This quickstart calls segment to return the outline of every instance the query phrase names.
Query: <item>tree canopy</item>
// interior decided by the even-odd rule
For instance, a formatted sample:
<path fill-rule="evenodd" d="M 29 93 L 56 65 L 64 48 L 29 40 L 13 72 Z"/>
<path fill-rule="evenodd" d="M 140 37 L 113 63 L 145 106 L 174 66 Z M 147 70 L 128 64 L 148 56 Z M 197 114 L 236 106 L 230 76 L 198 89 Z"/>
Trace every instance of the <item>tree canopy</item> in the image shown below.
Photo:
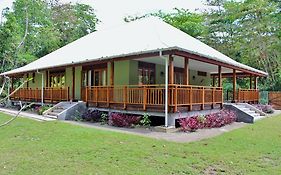
<path fill-rule="evenodd" d="M 53 51 L 73 41 L 86 35 L 91 32 L 95 31 L 96 25 L 99 21 L 96 16 L 93 8 L 87 5 L 81 4 L 62 3 L 58 0 L 50 0 L 46 1 L 38 0 L 16 0 L 13 4 L 12 9 L 5 9 L 2 13 L 4 19 L 0 25 L 0 55 L 1 65 L 0 70 L 1 72 L 24 65 Z"/>
<path fill-rule="evenodd" d="M 206 0 L 205 4 L 211 7 L 204 12 L 196 13 L 183 9 L 175 9 L 175 12 L 169 13 L 165 13 L 161 11 L 157 13 L 152 13 L 141 16 L 129 16 L 125 18 L 125 21 L 131 21 L 150 16 L 158 16 L 168 23 L 188 34 L 199 39 L 214 48 L 238 61 L 269 73 L 269 77 L 261 79 L 260 88 L 263 89 L 281 89 L 281 42 L 280 38 L 281 34 L 281 17 L 280 13 L 281 5 L 280 1 L 274 0 L 251 0 L 239 1 L 217 0 Z M 239 80 L 240 86 L 246 86 L 248 81 Z"/>

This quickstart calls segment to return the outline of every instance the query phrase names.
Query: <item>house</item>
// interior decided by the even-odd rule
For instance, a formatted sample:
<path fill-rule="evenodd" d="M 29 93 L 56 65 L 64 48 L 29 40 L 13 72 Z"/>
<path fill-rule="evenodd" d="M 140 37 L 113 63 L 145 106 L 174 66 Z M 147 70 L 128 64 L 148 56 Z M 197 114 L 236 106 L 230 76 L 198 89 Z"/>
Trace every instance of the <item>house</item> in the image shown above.
<path fill-rule="evenodd" d="M 11 100 L 34 101 L 48 103 L 56 103 L 62 101 L 84 101 L 90 106 L 106 109 L 138 112 L 142 111 L 159 113 L 166 117 L 165 124 L 168 125 L 169 115 L 181 111 L 202 111 L 208 109 L 221 108 L 223 104 L 223 97 L 222 78 L 227 77 L 233 77 L 233 101 L 254 102 L 258 100 L 257 77 L 267 76 L 267 73 L 237 62 L 225 55 L 157 18 L 148 18 L 129 23 L 106 30 L 94 32 L 71 43 L 25 66 L 0 74 L 11 78 L 13 82 L 17 79 L 33 78 L 33 80 L 27 83 L 18 92 L 11 96 Z M 250 77 L 250 89 L 236 90 L 236 78 L 241 77 Z M 16 88 L 12 82 L 11 87 Z"/>

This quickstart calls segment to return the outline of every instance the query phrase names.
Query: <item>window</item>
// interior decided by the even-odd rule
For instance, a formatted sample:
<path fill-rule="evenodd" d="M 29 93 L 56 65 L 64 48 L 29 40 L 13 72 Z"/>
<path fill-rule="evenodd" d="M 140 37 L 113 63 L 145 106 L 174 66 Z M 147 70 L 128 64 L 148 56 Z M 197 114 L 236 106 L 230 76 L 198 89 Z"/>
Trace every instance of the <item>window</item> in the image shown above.
<path fill-rule="evenodd" d="M 174 74 L 175 78 L 174 76 L 175 84 L 183 84 L 184 82 L 184 73 L 180 72 L 175 72 Z"/>
<path fill-rule="evenodd" d="M 207 76 L 207 72 L 198 71 L 197 75 L 198 73 L 198 76 Z"/>
<path fill-rule="evenodd" d="M 95 69 L 97 70 L 93 70 L 92 73 L 92 85 L 95 86 L 106 86 L 107 84 L 107 77 L 106 79 L 107 75 L 106 77 L 107 73 L 106 75 L 107 71 L 107 69 Z"/>
<path fill-rule="evenodd" d="M 107 84 L 107 63 L 101 63 L 103 64 L 98 64 L 83 66 L 82 77 L 82 85 L 83 87 L 88 86 L 106 86 Z"/>
<path fill-rule="evenodd" d="M 147 63 L 143 62 L 139 62 L 138 69 L 138 77 L 139 85 L 154 84 L 155 84 L 155 64 Z"/>
<path fill-rule="evenodd" d="M 174 83 L 177 84 L 184 84 L 184 69 L 182 68 L 175 67 L 174 70 Z"/>
<path fill-rule="evenodd" d="M 60 72 L 58 73 L 50 73 L 50 87 L 58 88 L 65 87 L 65 74 L 64 72 Z"/>

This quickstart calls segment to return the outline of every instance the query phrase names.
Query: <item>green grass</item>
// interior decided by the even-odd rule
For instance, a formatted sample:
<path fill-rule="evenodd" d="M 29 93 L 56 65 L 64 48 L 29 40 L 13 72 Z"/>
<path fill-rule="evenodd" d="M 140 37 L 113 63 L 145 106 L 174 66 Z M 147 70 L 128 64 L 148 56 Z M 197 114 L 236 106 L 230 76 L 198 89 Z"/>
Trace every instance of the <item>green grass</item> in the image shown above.
<path fill-rule="evenodd" d="M 19 118 L 9 125 L 0 129 L 0 174 L 17 174 L 21 175 L 26 174 L 147 174 L 206 174 L 210 173 L 227 174 L 280 174 L 281 170 L 281 116 L 261 120 L 255 124 L 230 132 L 214 138 L 198 142 L 183 144 L 164 141 L 141 137 L 132 135 L 81 127 L 56 121 L 57 122 L 39 122 L 23 118 Z M 0 113 L 0 121 L 1 123 L 11 117 Z"/>

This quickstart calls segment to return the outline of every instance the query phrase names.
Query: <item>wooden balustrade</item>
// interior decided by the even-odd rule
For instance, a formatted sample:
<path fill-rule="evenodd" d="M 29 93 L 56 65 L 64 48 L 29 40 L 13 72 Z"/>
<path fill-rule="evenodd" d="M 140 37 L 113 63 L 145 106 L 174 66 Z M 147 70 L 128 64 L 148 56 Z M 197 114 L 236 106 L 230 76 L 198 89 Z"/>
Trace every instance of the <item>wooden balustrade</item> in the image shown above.
<path fill-rule="evenodd" d="M 259 90 L 255 89 L 238 89 L 238 94 L 237 101 L 240 102 L 247 102 L 258 103 L 259 101 Z"/>
<path fill-rule="evenodd" d="M 142 106 L 143 110 L 145 110 L 149 107 L 164 107 L 165 101 L 165 85 L 129 85 L 127 86 L 89 86 L 82 88 L 82 100 L 90 104 L 93 104 L 97 106 L 107 104 L 107 107 L 113 104 L 123 104 L 123 108 L 126 109 L 128 105 L 135 105 Z M 170 83 L 168 93 L 169 91 L 169 108 L 173 108 L 174 113 L 178 110 L 178 107 L 189 107 L 189 110 L 192 110 L 192 105 L 200 105 L 203 110 L 205 105 L 211 105 L 212 107 L 216 104 L 222 105 L 223 101 L 223 92 L 222 88 L 216 87 L 191 86 L 187 85 L 171 85 Z"/>
<path fill-rule="evenodd" d="M 40 102 L 42 98 L 41 99 L 42 90 L 38 88 L 21 88 L 13 94 L 12 94 L 10 98 L 13 100 L 31 101 L 34 102 Z M 69 99 L 69 88 L 56 88 L 46 87 L 48 88 L 44 88 L 43 93 L 44 101 L 51 102 L 68 101 Z M 15 89 L 11 89 L 11 92 L 15 91 L 13 90 Z"/>

